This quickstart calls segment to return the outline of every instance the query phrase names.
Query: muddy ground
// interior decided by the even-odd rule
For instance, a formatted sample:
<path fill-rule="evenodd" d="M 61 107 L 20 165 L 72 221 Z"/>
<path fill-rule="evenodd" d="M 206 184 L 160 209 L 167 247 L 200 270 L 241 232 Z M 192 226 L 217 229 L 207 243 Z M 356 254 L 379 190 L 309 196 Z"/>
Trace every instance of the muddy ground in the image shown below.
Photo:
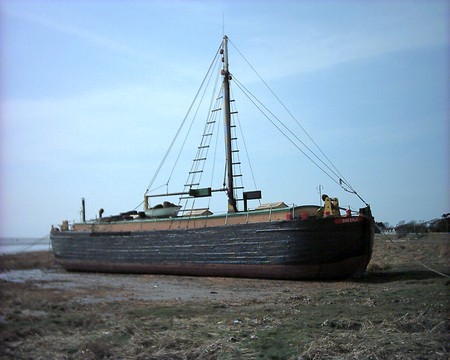
<path fill-rule="evenodd" d="M 448 234 L 431 234 L 424 236 L 412 235 L 399 239 L 394 235 L 376 237 L 373 257 L 367 272 L 361 279 L 349 281 L 315 282 L 143 275 L 125 275 L 69 273 L 55 265 L 52 255 L 47 252 L 0 256 L 0 358 L 5 359 L 328 359 L 445 359 L 449 357 L 449 242 Z"/>

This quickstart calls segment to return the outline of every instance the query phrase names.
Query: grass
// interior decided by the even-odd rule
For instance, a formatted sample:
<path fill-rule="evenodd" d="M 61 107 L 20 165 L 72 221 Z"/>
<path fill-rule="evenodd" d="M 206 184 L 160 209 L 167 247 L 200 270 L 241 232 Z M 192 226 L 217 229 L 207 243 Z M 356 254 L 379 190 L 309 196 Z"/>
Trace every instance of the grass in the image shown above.
<path fill-rule="evenodd" d="M 248 284 L 253 287 L 264 286 L 271 291 L 263 298 L 237 298 L 232 301 L 216 300 L 190 301 L 152 301 L 134 300 L 81 304 L 74 300 L 78 294 L 74 290 L 60 291 L 47 289 L 31 284 L 19 284 L 0 282 L 0 357 L 5 359 L 26 358 L 78 359 L 376 359 L 386 358 L 407 359 L 441 359 L 449 356 L 448 329 L 448 279 L 421 267 L 410 259 L 414 256 L 441 271 L 447 271 L 448 242 L 438 239 L 406 240 L 400 247 L 383 238 L 377 238 L 371 271 L 357 281 L 311 282 L 254 281 Z M 228 286 L 233 287 L 233 279 Z"/>

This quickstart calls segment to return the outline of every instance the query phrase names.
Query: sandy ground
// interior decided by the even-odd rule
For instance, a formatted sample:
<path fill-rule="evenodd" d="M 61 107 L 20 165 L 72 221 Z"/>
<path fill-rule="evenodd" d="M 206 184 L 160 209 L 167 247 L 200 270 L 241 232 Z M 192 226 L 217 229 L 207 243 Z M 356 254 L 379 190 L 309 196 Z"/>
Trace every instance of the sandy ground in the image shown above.
<path fill-rule="evenodd" d="M 211 301 L 215 300 L 234 301 L 261 299 L 272 296 L 276 292 L 290 292 L 305 288 L 305 284 L 297 282 L 245 279 L 198 277 L 153 275 L 129 275 L 82 273 L 67 272 L 60 269 L 31 269 L 27 270 L 16 270 L 0 273 L 0 281 L 24 284 L 30 284 L 45 289 L 52 289 L 62 291 L 72 291 L 74 300 L 82 303 L 105 302 L 128 300 L 159 301 Z M 96 292 L 91 294 L 93 288 Z"/>

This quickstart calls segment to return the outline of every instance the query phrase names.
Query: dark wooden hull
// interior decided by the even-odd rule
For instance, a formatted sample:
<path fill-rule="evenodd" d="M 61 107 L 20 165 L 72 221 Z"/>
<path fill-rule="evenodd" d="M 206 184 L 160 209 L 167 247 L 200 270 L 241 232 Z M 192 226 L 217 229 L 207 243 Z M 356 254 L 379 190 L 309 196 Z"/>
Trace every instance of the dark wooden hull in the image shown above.
<path fill-rule="evenodd" d="M 373 243 L 373 217 L 355 216 L 344 218 L 320 218 L 301 220 L 292 220 L 188 229 L 118 232 L 54 231 L 50 236 L 56 260 L 67 270 L 96 272 L 141 273 L 205 276 L 221 276 L 284 279 L 333 279 L 360 276 L 365 270 L 371 258 Z"/>

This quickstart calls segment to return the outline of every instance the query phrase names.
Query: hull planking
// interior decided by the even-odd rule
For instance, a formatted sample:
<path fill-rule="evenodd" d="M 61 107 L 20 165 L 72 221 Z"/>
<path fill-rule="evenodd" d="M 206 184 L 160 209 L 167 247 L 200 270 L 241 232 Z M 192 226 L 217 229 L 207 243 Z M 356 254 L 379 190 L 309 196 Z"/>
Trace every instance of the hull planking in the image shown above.
<path fill-rule="evenodd" d="M 160 230 L 126 231 L 52 231 L 51 236 L 52 246 L 57 262 L 68 270 L 98 272 L 166 274 L 175 275 L 247 277 L 254 278 L 285 279 L 330 279 L 360 276 L 365 270 L 371 258 L 373 243 L 373 217 L 360 215 L 349 217 L 293 219 L 192 228 L 180 228 Z"/>

